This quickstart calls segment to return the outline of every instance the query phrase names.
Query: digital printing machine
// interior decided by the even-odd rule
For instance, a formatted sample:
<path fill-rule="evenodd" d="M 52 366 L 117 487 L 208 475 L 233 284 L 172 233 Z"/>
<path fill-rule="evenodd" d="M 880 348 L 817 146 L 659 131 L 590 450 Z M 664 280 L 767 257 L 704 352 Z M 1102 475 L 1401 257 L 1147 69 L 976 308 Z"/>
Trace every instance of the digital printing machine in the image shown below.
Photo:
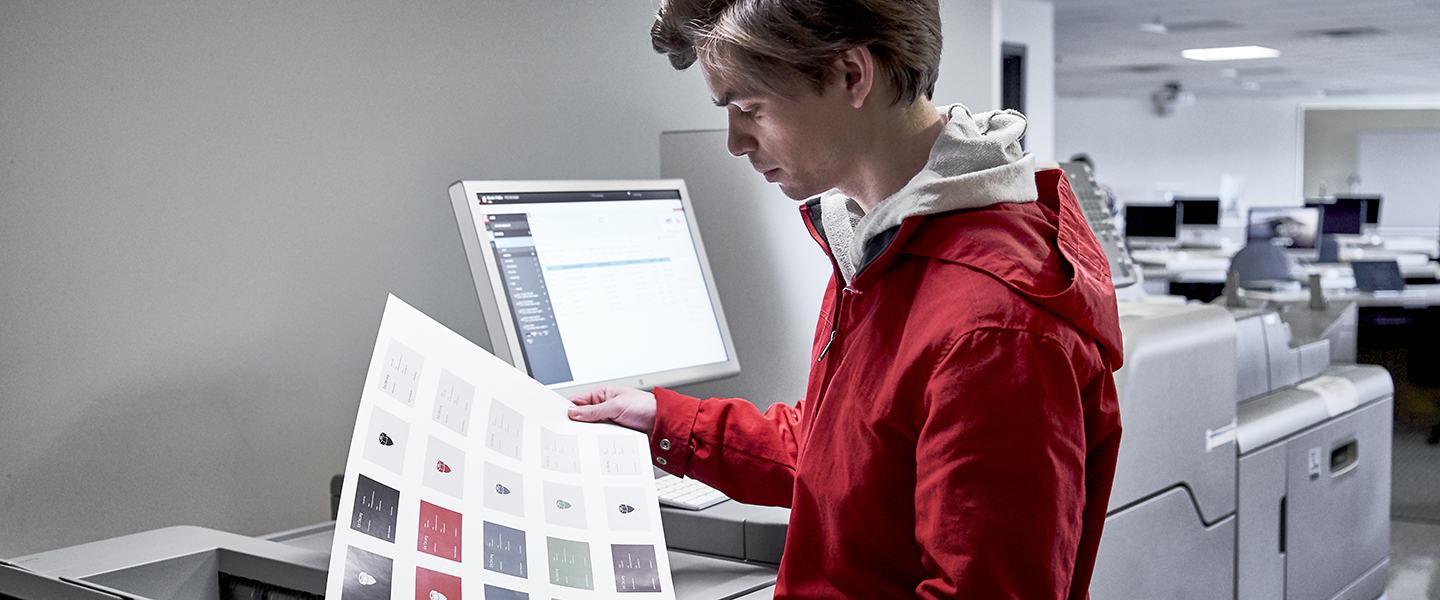
<path fill-rule="evenodd" d="M 1313 310 L 1303 303 L 1228 309 L 1219 305 L 1124 302 L 1120 308 L 1127 363 L 1116 375 L 1124 429 L 1108 516 L 1090 592 L 1096 600 L 1151 598 L 1330 600 L 1372 600 L 1382 595 L 1387 576 L 1392 392 L 1390 376 L 1380 367 L 1354 364 L 1356 309 L 1352 302 Z M 23 598 L 314 598 L 323 593 L 333 523 L 255 538 L 195 527 L 171 527 L 0 562 L 0 594 Z M 726 502 L 700 512 L 662 508 L 678 598 L 770 598 L 789 511 Z"/>
<path fill-rule="evenodd" d="M 1388 571 L 1392 382 L 1384 368 L 1354 364 L 1357 308 L 1351 303 L 1312 308 L 1306 303 L 1228 309 L 1220 305 L 1121 303 L 1120 309 L 1127 364 L 1116 374 L 1124 430 L 1109 510 L 1090 593 L 1095 600 L 1150 598 L 1334 600 L 1372 600 L 1382 596 Z"/>
<path fill-rule="evenodd" d="M 8 560 L 0 560 L 0 598 L 63 600 L 318 600 L 324 594 L 335 523 L 327 522 L 261 537 L 251 537 L 200 527 L 180 526 L 152 530 Z M 676 598 L 758 600 L 771 598 L 776 564 L 684 552 L 671 543 L 669 557 Z M 748 507 L 731 502 L 717 521 L 724 524 L 699 531 L 718 534 L 716 551 L 743 553 L 746 548 L 743 531 L 726 531 L 727 526 L 743 529 L 746 518 L 764 520 L 765 507 Z M 773 546 L 775 531 L 759 532 L 751 535 L 750 550 L 778 561 L 779 546 Z M 783 543 L 783 520 L 779 523 L 778 540 Z M 692 535 L 690 545 L 701 543 Z M 667 535 L 672 525 L 666 520 Z"/>

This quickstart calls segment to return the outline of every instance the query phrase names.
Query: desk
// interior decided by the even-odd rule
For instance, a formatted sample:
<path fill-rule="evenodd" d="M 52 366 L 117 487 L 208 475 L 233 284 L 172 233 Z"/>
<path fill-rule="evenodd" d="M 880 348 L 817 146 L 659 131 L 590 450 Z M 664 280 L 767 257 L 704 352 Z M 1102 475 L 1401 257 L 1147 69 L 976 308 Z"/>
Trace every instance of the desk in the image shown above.
<path fill-rule="evenodd" d="M 1231 258 L 1237 249 L 1233 248 L 1216 249 L 1212 248 L 1186 248 L 1177 250 L 1135 250 L 1131 252 L 1132 259 L 1141 269 L 1145 283 L 1145 292 L 1155 295 L 1177 295 L 1207 303 L 1222 294 Z"/>
<path fill-rule="evenodd" d="M 1207 303 L 1221 294 L 1235 249 L 1180 248 L 1175 250 L 1135 250 L 1131 252 L 1132 259 L 1141 269 L 1145 282 L 1145 292 L 1155 295 L 1177 295 Z M 1340 251 L 1340 258 L 1347 260 L 1396 260 L 1403 277 L 1411 284 L 1434 283 L 1440 279 L 1440 264 L 1430 261 L 1427 254 L 1412 252 L 1401 252 L 1380 248 L 1351 248 Z M 1348 262 L 1303 264 L 1295 261 L 1291 270 L 1293 279 L 1305 282 L 1311 274 L 1322 275 L 1321 286 L 1328 290 L 1347 290 L 1355 287 L 1353 272 Z"/>

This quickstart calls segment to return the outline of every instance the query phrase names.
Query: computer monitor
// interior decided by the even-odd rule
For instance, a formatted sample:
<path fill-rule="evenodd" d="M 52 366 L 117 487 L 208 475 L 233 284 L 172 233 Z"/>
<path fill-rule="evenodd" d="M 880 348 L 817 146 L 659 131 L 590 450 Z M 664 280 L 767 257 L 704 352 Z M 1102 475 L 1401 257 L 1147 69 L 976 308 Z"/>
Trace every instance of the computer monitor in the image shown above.
<path fill-rule="evenodd" d="M 1365 225 L 1378 225 L 1380 219 L 1382 200 L 1382 195 L 1378 194 L 1336 194 L 1335 198 L 1337 202 L 1341 200 L 1363 200 L 1366 202 Z"/>
<path fill-rule="evenodd" d="M 1249 210 L 1247 236 L 1248 240 L 1269 240 L 1274 245 L 1292 249 L 1311 250 L 1317 248 L 1320 222 L 1320 209 L 1316 207 L 1256 207 Z"/>
<path fill-rule="evenodd" d="M 1137 247 L 1178 243 L 1178 232 L 1179 218 L 1178 207 L 1174 204 L 1167 205 L 1126 205 L 1125 210 L 1125 233 L 1127 240 Z"/>
<path fill-rule="evenodd" d="M 494 354 L 566 396 L 604 383 L 647 389 L 713 379 L 739 373 L 740 367 L 683 180 L 645 180 L 641 181 L 461 181 L 450 186 L 450 195 Z"/>
<path fill-rule="evenodd" d="M 1322 211 L 1321 234 L 1339 234 L 1356 235 L 1361 234 L 1367 215 L 1369 201 L 1364 198 L 1338 197 L 1331 203 L 1325 204 L 1320 207 Z"/>
<path fill-rule="evenodd" d="M 1218 197 L 1204 198 L 1184 198 L 1176 197 L 1174 203 L 1179 206 L 1182 225 L 1195 226 L 1214 226 L 1219 224 L 1220 212 L 1220 201 Z"/>

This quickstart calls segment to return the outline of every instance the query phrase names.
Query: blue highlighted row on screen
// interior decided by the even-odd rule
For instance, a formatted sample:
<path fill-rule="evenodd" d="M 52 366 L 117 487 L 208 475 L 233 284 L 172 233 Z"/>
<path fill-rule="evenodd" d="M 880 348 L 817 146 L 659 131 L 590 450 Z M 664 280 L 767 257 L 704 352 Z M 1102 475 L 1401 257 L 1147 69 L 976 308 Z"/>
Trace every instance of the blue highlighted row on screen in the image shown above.
<path fill-rule="evenodd" d="M 670 257 L 662 257 L 658 258 L 636 259 L 629 260 L 613 261 L 549 266 L 545 268 L 548 271 L 604 267 L 665 262 L 670 262 Z"/>

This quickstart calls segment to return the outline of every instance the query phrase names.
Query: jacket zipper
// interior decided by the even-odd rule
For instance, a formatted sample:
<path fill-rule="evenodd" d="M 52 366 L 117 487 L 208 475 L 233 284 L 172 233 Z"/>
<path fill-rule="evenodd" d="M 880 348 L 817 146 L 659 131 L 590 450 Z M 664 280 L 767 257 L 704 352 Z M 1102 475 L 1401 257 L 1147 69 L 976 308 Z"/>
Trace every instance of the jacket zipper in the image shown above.
<path fill-rule="evenodd" d="M 816 409 L 818 410 L 826 395 L 835 374 L 834 370 L 835 364 L 834 359 L 824 360 L 836 340 L 845 310 L 848 305 L 848 295 L 860 295 L 860 291 L 850 286 L 846 286 L 840 290 L 835 307 L 835 314 L 829 340 L 817 359 L 818 366 L 823 369 L 823 373 L 818 391 Z"/>
<path fill-rule="evenodd" d="M 816 360 L 816 362 L 820 362 L 823 359 L 833 343 L 839 327 L 832 325 L 832 330 L 830 334 L 829 339 Z"/>

